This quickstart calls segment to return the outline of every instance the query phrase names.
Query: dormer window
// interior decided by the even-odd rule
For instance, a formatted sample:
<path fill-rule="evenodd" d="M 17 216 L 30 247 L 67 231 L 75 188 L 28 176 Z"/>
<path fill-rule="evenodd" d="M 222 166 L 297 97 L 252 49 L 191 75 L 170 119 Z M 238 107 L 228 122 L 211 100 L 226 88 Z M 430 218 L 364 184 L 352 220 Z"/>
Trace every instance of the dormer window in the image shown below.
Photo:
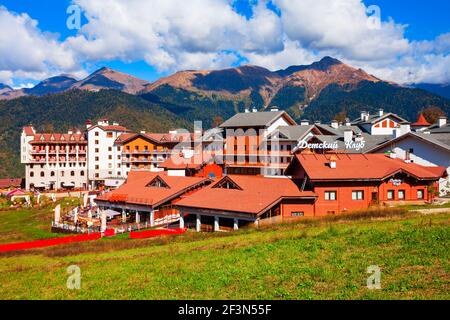
<path fill-rule="evenodd" d="M 146 185 L 146 187 L 164 188 L 168 189 L 170 188 L 169 185 L 160 177 L 158 176 L 155 178 Z"/>
<path fill-rule="evenodd" d="M 213 188 L 231 189 L 238 190 L 242 190 L 242 188 L 229 178 L 227 177 L 225 177 L 225 178 L 218 182 Z"/>

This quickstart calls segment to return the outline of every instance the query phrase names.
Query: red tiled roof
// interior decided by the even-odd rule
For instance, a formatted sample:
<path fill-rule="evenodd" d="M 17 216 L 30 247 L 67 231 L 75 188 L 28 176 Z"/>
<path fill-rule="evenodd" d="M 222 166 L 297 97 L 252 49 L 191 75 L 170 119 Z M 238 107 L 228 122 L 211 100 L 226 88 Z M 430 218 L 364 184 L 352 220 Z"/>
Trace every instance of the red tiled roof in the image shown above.
<path fill-rule="evenodd" d="M 438 179 L 445 174 L 447 168 L 441 167 L 427 167 L 412 163 L 408 163 L 399 159 L 391 159 L 388 155 L 382 154 L 339 154 L 335 155 L 336 168 L 331 168 L 329 164 L 331 155 L 305 154 L 297 154 L 287 169 L 288 174 L 292 173 L 293 166 L 300 164 L 304 169 L 311 180 L 381 180 L 389 177 L 398 172 L 402 171 L 419 179 L 425 180 L 428 179 Z"/>
<path fill-rule="evenodd" d="M 87 144 L 87 141 L 82 133 L 78 134 L 77 133 L 73 134 L 69 134 L 49 133 L 37 133 L 39 134 L 34 134 L 33 140 L 29 143 L 33 144 L 44 143 L 80 143 Z"/>
<path fill-rule="evenodd" d="M 168 133 L 133 133 L 129 134 L 123 134 L 117 138 L 116 143 L 125 143 L 134 139 L 141 137 L 149 139 L 157 143 L 163 144 L 164 143 L 177 143 L 185 141 L 193 141 L 193 133 L 178 133 L 174 134 Z M 191 139 L 192 140 L 188 140 L 188 138 Z"/>
<path fill-rule="evenodd" d="M 427 121 L 422 113 L 421 113 L 418 118 L 416 122 L 411 124 L 411 126 L 430 126 L 431 124 Z"/>
<path fill-rule="evenodd" d="M 113 201 L 124 202 L 132 204 L 140 204 L 155 207 L 177 197 L 191 189 L 209 181 L 210 179 L 194 177 L 175 177 L 169 176 L 164 172 L 131 171 L 126 182 L 118 188 L 97 198 L 98 201 Z M 157 177 L 167 184 L 169 188 L 146 186 Z"/>
<path fill-rule="evenodd" d="M 10 179 L 0 179 L 0 188 L 4 188 L 15 187 L 19 188 L 20 187 L 22 183 L 22 179 L 20 178 L 14 178 Z"/>
<path fill-rule="evenodd" d="M 270 178 L 259 176 L 233 175 L 228 175 L 216 183 L 205 188 L 177 202 L 177 206 L 191 207 L 205 209 L 244 213 L 252 214 L 256 215 L 264 212 L 284 198 L 314 198 L 317 196 L 312 192 L 308 191 L 304 192 L 300 191 L 298 186 L 291 179 L 285 178 Z M 229 179 L 241 189 L 236 189 L 214 188 L 225 179 Z"/>
<path fill-rule="evenodd" d="M 33 136 L 35 133 L 32 126 L 27 126 L 23 128 L 24 131 L 27 136 Z"/>

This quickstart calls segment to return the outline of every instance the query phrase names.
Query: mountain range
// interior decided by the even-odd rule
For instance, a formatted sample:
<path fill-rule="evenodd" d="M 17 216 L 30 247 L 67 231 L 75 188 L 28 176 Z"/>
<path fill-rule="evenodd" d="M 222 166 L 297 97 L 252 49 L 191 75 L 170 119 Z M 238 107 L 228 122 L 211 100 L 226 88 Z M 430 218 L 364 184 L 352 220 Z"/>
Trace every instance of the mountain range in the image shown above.
<path fill-rule="evenodd" d="M 293 66 L 283 70 L 271 71 L 262 67 L 249 65 L 221 70 L 193 70 L 181 71 L 152 83 L 108 68 L 101 68 L 84 79 L 78 80 L 69 75 L 61 75 L 44 80 L 32 88 L 15 90 L 8 86 L 0 84 L 0 122 L 5 125 L 0 126 L 0 176 L 23 176 L 23 169 L 18 165 L 19 137 L 21 127 L 33 123 L 38 130 L 55 131 L 83 126 L 86 119 L 94 120 L 106 116 L 135 130 L 162 131 L 179 128 L 190 129 L 194 120 L 202 120 L 204 129 L 249 108 L 264 110 L 274 106 L 286 111 L 297 120 L 307 118 L 313 121 L 329 121 L 338 115 L 356 119 L 362 110 L 376 112 L 381 108 L 388 112 L 394 112 L 411 121 L 415 121 L 419 112 L 425 108 L 435 105 L 450 115 L 450 101 L 448 97 L 448 86 L 414 84 L 410 86 L 403 86 L 380 79 L 331 57 L 325 57 L 319 61 L 309 65 Z"/>

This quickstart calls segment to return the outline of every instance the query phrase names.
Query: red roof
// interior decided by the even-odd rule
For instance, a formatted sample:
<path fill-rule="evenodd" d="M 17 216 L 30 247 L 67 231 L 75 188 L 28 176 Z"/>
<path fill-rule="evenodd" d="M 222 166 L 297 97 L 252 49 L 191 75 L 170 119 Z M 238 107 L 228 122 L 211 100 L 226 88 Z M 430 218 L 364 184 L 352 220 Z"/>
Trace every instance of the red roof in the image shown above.
<path fill-rule="evenodd" d="M 446 168 L 442 167 L 429 167 L 423 166 L 413 163 L 408 163 L 399 159 L 393 159 L 384 154 L 335 154 L 336 168 L 330 168 L 330 161 L 331 155 L 305 154 L 297 154 L 293 161 L 286 170 L 287 174 L 291 173 L 296 165 L 300 164 L 304 169 L 311 180 L 382 180 L 391 176 L 398 172 L 404 172 L 421 180 L 437 180 L 446 174 Z"/>
<path fill-rule="evenodd" d="M 132 204 L 140 204 L 155 207 L 166 202 L 178 197 L 189 190 L 211 181 L 210 179 L 194 177 L 175 177 L 169 176 L 164 172 L 131 171 L 128 176 L 127 180 L 123 185 L 116 189 L 97 198 L 96 201 L 124 202 Z M 159 187 L 149 186 L 150 183 L 156 179 L 158 179 L 166 187 Z"/>
<path fill-rule="evenodd" d="M 140 137 L 154 141 L 154 142 L 162 144 L 167 143 L 178 143 L 188 141 L 193 141 L 193 133 L 131 133 L 129 134 L 123 134 L 117 138 L 116 142 L 122 144 L 133 140 Z"/>
<path fill-rule="evenodd" d="M 269 178 L 261 176 L 229 175 L 224 177 L 216 183 L 205 188 L 177 202 L 177 206 L 191 207 L 205 209 L 252 214 L 255 215 L 265 212 L 284 198 L 316 198 L 315 194 L 309 191 L 305 192 L 300 191 L 295 182 L 287 178 Z M 229 189 L 217 187 L 225 181 L 229 181 L 237 187 L 237 189 Z"/>
<path fill-rule="evenodd" d="M 20 188 L 20 187 L 22 183 L 22 179 L 20 178 L 14 178 L 10 179 L 0 179 L 0 188 L 6 188 L 13 187 Z"/>
<path fill-rule="evenodd" d="M 78 143 L 87 144 L 87 142 L 85 138 L 83 133 L 68 134 L 52 133 L 37 133 L 39 134 L 34 134 L 33 140 L 29 143 L 33 144 L 46 143 Z"/>
<path fill-rule="evenodd" d="M 23 128 L 24 131 L 27 136 L 31 136 L 35 134 L 34 128 L 31 126 L 27 126 Z"/>
<path fill-rule="evenodd" d="M 411 124 L 411 126 L 430 126 L 431 124 L 427 121 L 422 113 L 421 113 L 418 118 L 416 122 Z"/>

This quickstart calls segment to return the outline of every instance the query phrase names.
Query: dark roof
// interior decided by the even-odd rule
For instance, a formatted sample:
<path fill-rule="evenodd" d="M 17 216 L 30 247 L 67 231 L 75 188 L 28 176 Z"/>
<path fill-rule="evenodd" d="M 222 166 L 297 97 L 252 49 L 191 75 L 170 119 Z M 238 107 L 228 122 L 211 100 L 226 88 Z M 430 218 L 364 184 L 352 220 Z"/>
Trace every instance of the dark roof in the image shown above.
<path fill-rule="evenodd" d="M 278 133 L 279 133 L 279 140 L 286 141 L 298 141 L 304 138 L 314 127 L 314 125 L 298 125 L 294 126 L 282 126 L 280 127 L 274 132 L 270 135 L 272 137 Z"/>
<path fill-rule="evenodd" d="M 265 127 L 269 126 L 279 118 L 285 116 L 292 125 L 296 124 L 294 120 L 284 111 L 271 111 L 267 112 L 257 112 L 239 113 L 230 118 L 220 125 L 221 128 L 228 128 L 251 127 Z"/>
<path fill-rule="evenodd" d="M 367 121 L 364 121 L 359 118 L 352 121 L 352 125 L 371 124 L 375 123 L 391 116 L 398 119 L 401 122 L 409 122 L 396 114 L 392 113 L 384 113 L 381 117 L 377 114 L 369 115 L 369 117 Z"/>
<path fill-rule="evenodd" d="M 444 127 L 439 127 L 438 124 L 434 124 L 426 129 L 426 131 L 428 131 L 433 134 L 442 133 L 450 133 L 450 122 L 449 124 L 442 126 Z"/>
<path fill-rule="evenodd" d="M 394 139 L 390 139 L 378 145 L 374 145 L 374 146 L 366 150 L 365 152 L 373 152 L 389 145 L 395 143 L 408 137 L 419 139 L 433 144 L 450 151 L 450 134 L 427 134 L 415 132 L 410 132 Z"/>
<path fill-rule="evenodd" d="M 344 150 L 348 153 L 364 153 L 373 148 L 383 143 L 392 139 L 392 135 L 372 135 L 365 133 L 360 134 L 364 141 L 364 147 L 358 150 L 354 149 L 346 149 L 346 147 L 343 136 L 325 135 L 314 135 L 311 139 L 315 138 L 320 141 L 330 144 L 336 143 L 338 147 L 338 150 Z"/>

